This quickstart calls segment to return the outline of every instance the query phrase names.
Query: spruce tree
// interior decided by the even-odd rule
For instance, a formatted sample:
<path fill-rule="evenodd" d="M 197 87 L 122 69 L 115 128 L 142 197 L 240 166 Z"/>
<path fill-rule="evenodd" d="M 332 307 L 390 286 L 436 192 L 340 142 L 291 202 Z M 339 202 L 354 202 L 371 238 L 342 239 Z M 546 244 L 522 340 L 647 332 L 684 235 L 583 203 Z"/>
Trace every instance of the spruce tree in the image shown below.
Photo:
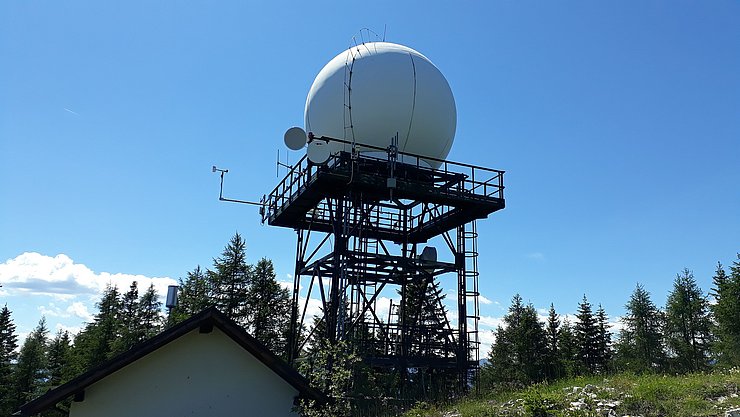
<path fill-rule="evenodd" d="M 406 285 L 406 295 L 401 305 L 401 313 L 406 327 L 410 330 L 407 338 L 409 355 L 421 357 L 433 357 L 443 355 L 444 350 L 443 346 L 450 340 L 451 331 L 447 321 L 447 312 L 443 302 L 445 297 L 437 279 L 428 279 L 411 283 Z"/>
<path fill-rule="evenodd" d="M 562 368 L 563 375 L 569 377 L 577 375 L 580 367 L 578 341 L 572 325 L 566 317 L 560 327 L 558 337 L 558 365 L 561 370 Z"/>
<path fill-rule="evenodd" d="M 715 303 L 712 308 L 716 323 L 715 333 L 717 338 L 716 349 L 719 363 L 724 366 L 740 366 L 740 253 L 737 259 L 730 268 L 729 277 L 719 264 L 713 280 L 715 285 L 714 291 Z"/>
<path fill-rule="evenodd" d="M 138 302 L 139 309 L 138 316 L 140 320 L 140 324 L 137 333 L 138 339 L 136 343 L 143 341 L 157 334 L 162 328 L 162 317 L 161 312 L 162 304 L 159 300 L 159 297 L 153 282 L 142 295 Z"/>
<path fill-rule="evenodd" d="M 212 290 L 211 282 L 203 271 L 199 265 L 192 271 L 188 272 L 185 279 L 179 278 L 178 305 L 170 311 L 168 319 L 168 325 L 172 325 L 184 320 L 193 315 L 213 305 Z"/>
<path fill-rule="evenodd" d="M 621 320 L 623 325 L 617 345 L 617 353 L 619 357 L 619 365 L 622 369 L 640 373 L 661 371 L 664 367 L 666 358 L 662 335 L 662 314 L 653 303 L 648 292 L 638 283 L 626 306 L 626 314 Z"/>
<path fill-rule="evenodd" d="M 41 394 L 48 386 L 47 384 L 49 379 L 46 354 L 48 330 L 46 326 L 46 320 L 42 317 L 37 326 L 27 337 L 20 350 L 17 364 L 14 370 L 13 378 L 12 397 L 14 401 L 13 408 L 16 408 Z"/>
<path fill-rule="evenodd" d="M 607 314 L 600 303 L 596 314 L 596 318 L 598 331 L 598 337 L 597 370 L 601 373 L 605 373 L 609 371 L 611 367 L 612 353 L 612 345 L 610 327 Z"/>
<path fill-rule="evenodd" d="M 545 355 L 547 348 L 547 337 L 543 324 L 539 321 L 536 310 L 532 304 L 524 306 L 521 296 L 517 294 L 513 299 L 508 313 L 503 320 L 505 324 L 497 329 L 496 338 L 488 358 L 489 362 L 485 368 L 486 379 L 494 383 L 501 383 L 519 385 L 526 385 L 544 380 L 546 376 L 546 368 Z"/>
<path fill-rule="evenodd" d="M 126 351 L 140 340 L 142 336 L 140 330 L 139 298 L 138 285 L 137 281 L 133 281 L 130 286 L 128 291 L 121 297 L 119 317 L 118 320 L 120 325 L 119 336 L 111 342 L 111 350 L 109 354 L 111 357 Z"/>
<path fill-rule="evenodd" d="M 13 376 L 14 362 L 17 356 L 16 349 L 18 347 L 17 342 L 16 327 L 11 317 L 11 313 L 6 304 L 0 311 L 0 416 L 10 415 L 15 411 L 13 407 L 15 404 L 12 397 Z"/>
<path fill-rule="evenodd" d="M 248 318 L 248 312 L 246 306 L 246 296 L 250 281 L 251 270 L 246 261 L 246 247 L 245 242 L 237 232 L 227 244 L 219 258 L 214 259 L 214 271 L 208 271 L 208 277 L 213 283 L 213 303 L 223 313 L 236 322 L 243 326 L 247 324 Z"/>
<path fill-rule="evenodd" d="M 113 349 L 114 343 L 120 335 L 122 326 L 120 322 L 121 304 L 121 294 L 116 286 L 108 284 L 100 300 L 97 304 L 98 311 L 93 322 L 87 324 L 83 330 L 79 332 L 75 338 L 70 361 L 70 373 L 79 374 L 102 363 L 114 354 Z"/>
<path fill-rule="evenodd" d="M 73 377 L 68 370 L 69 356 L 71 348 L 71 339 L 69 333 L 66 331 L 59 330 L 50 342 L 48 347 L 47 362 L 49 380 L 48 385 L 53 388 L 60 385 Z"/>
<path fill-rule="evenodd" d="M 546 324 L 546 343 L 547 341 L 546 358 L 547 374 L 548 378 L 553 379 L 559 378 L 563 376 L 563 369 L 560 365 L 559 356 L 559 349 L 560 319 L 554 308 L 554 304 L 551 303 Z"/>
<path fill-rule="evenodd" d="M 592 311 L 592 307 L 584 294 L 582 302 L 578 305 L 577 320 L 575 327 L 575 332 L 578 348 L 578 355 L 580 363 L 585 372 L 592 374 L 596 373 L 599 369 L 600 362 L 599 347 L 599 330 L 596 318 Z"/>
<path fill-rule="evenodd" d="M 677 274 L 672 291 L 669 295 L 666 304 L 666 320 L 665 335 L 667 346 L 671 351 L 674 371 L 682 372 L 693 372 L 707 369 L 709 364 L 709 350 L 711 338 L 711 321 L 708 309 L 708 302 L 702 291 L 698 286 L 691 271 L 685 269 L 681 274 Z"/>
<path fill-rule="evenodd" d="M 248 290 L 246 300 L 248 308 L 248 328 L 252 335 L 270 349 L 273 353 L 283 356 L 287 356 L 286 341 L 291 315 L 291 299 L 288 290 L 281 287 L 276 278 L 273 265 L 270 260 L 262 258 L 253 269 L 251 284 Z"/>

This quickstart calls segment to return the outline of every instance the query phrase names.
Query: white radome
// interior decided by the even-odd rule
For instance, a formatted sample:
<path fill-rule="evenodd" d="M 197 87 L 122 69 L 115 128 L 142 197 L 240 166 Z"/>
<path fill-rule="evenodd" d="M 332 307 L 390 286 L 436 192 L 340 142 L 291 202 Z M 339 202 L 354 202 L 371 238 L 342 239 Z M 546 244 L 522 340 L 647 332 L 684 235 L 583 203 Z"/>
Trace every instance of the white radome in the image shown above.
<path fill-rule="evenodd" d="M 430 60 L 418 52 L 405 46 L 384 42 L 372 42 L 353 47 L 336 56 L 317 75 L 307 97 L 305 109 L 305 128 L 316 137 L 325 136 L 385 148 L 398 133 L 398 151 L 444 160 L 450 151 L 454 138 L 456 126 L 456 110 L 454 98 L 448 83 L 442 74 Z M 330 143 L 330 151 L 349 150 L 349 145 Z M 436 168 L 441 164 L 437 161 L 427 160 L 428 164 Z"/>

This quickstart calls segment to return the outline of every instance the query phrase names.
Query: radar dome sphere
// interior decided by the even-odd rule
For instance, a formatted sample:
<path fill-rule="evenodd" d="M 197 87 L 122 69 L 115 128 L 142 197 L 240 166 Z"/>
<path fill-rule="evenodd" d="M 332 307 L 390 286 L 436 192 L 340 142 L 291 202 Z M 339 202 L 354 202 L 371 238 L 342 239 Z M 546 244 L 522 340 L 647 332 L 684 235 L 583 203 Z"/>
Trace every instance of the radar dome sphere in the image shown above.
<path fill-rule="evenodd" d="M 456 108 L 452 92 L 444 76 L 430 60 L 418 52 L 406 46 L 384 42 L 371 42 L 352 47 L 336 56 L 319 72 L 308 94 L 305 109 L 305 129 L 318 137 L 325 136 L 384 148 L 391 144 L 392 138 L 398 135 L 398 151 L 444 160 L 448 154 L 454 139 L 456 124 Z M 330 143 L 332 152 L 343 150 L 349 151 L 349 145 Z M 428 164 L 436 168 L 441 164 L 437 161 L 427 160 Z"/>

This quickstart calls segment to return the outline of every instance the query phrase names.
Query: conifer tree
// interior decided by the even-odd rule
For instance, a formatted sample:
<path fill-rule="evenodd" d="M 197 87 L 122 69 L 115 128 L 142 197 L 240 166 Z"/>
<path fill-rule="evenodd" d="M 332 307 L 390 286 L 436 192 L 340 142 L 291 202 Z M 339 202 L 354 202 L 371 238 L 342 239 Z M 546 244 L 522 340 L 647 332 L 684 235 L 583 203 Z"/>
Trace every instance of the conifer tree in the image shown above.
<path fill-rule="evenodd" d="M 564 376 L 575 376 L 579 371 L 579 351 L 577 338 L 572 325 L 566 317 L 560 327 L 558 337 L 558 356 L 559 368 L 562 369 Z"/>
<path fill-rule="evenodd" d="M 273 265 L 270 260 L 262 258 L 253 269 L 251 284 L 248 290 L 246 300 L 248 307 L 248 328 L 253 336 L 277 355 L 287 356 L 286 344 L 287 332 L 289 328 L 291 307 L 291 299 L 288 290 L 281 287 L 276 278 Z"/>
<path fill-rule="evenodd" d="M 560 365 L 559 356 L 559 347 L 560 319 L 554 308 L 554 304 L 551 303 L 546 324 L 546 342 L 547 340 L 546 358 L 547 374 L 548 378 L 553 379 L 559 378 L 563 376 L 563 369 Z"/>
<path fill-rule="evenodd" d="M 653 303 L 648 292 L 638 283 L 626 307 L 626 315 L 621 319 L 624 326 L 620 333 L 617 345 L 617 353 L 619 357 L 619 367 L 635 372 L 656 372 L 663 369 L 666 358 L 662 336 L 662 314 Z"/>
<path fill-rule="evenodd" d="M 68 368 L 70 349 L 71 351 L 71 339 L 68 331 L 59 330 L 49 344 L 47 357 L 48 377 L 49 375 L 48 385 L 53 388 L 60 385 L 75 376 L 69 374 Z"/>
<path fill-rule="evenodd" d="M 675 370 L 679 372 L 693 372 L 707 369 L 709 362 L 709 356 L 711 320 L 708 309 L 708 302 L 702 291 L 698 286 L 691 271 L 685 269 L 681 274 L 677 274 L 672 291 L 669 295 L 666 304 L 666 320 L 665 335 L 667 346 L 671 351 Z"/>
<path fill-rule="evenodd" d="M 155 335 L 161 330 L 162 324 L 162 317 L 161 312 L 162 304 L 159 300 L 159 296 L 152 282 L 138 301 L 140 325 L 137 333 L 138 339 L 134 342 L 138 343 Z"/>
<path fill-rule="evenodd" d="M 12 397 L 13 375 L 14 362 L 17 356 L 16 349 L 18 347 L 17 342 L 16 327 L 11 317 L 11 313 L 6 304 L 0 311 L 0 415 L 10 415 L 14 412 L 13 407 L 15 404 Z"/>
<path fill-rule="evenodd" d="M 715 286 L 714 290 L 715 302 L 712 308 L 716 323 L 715 334 L 717 338 L 717 344 L 716 349 L 719 363 L 725 366 L 740 366 L 740 254 L 738 254 L 737 259 L 730 268 L 729 277 L 725 272 L 720 264 L 713 279 Z"/>
<path fill-rule="evenodd" d="M 607 314 L 600 303 L 596 314 L 596 318 L 598 330 L 598 336 L 597 371 L 601 373 L 609 372 L 612 358 L 612 345 L 610 327 Z"/>
<path fill-rule="evenodd" d="M 243 326 L 247 324 L 248 318 L 248 312 L 246 306 L 246 296 L 250 281 L 251 270 L 246 261 L 246 245 L 240 234 L 236 233 L 227 244 L 219 258 L 214 259 L 214 271 L 208 271 L 208 278 L 213 284 L 212 292 L 214 305 L 222 312 L 230 318 Z"/>
<path fill-rule="evenodd" d="M 113 344 L 120 334 L 121 328 L 120 320 L 121 302 L 121 294 L 116 286 L 108 284 L 100 300 L 97 304 L 98 311 L 93 322 L 87 324 L 83 330 L 76 336 L 70 356 L 70 372 L 76 375 L 102 363 L 112 355 Z"/>
<path fill-rule="evenodd" d="M 121 297 L 120 305 L 120 309 L 118 313 L 119 331 L 119 336 L 111 342 L 111 350 L 108 355 L 112 357 L 127 350 L 139 341 L 142 336 L 140 330 L 140 317 L 138 283 L 134 280 L 130 286 L 128 291 Z"/>
<path fill-rule="evenodd" d="M 49 378 L 47 366 L 47 360 L 46 355 L 48 331 L 45 318 L 42 317 L 37 326 L 27 337 L 20 350 L 17 364 L 14 370 L 13 379 L 12 398 L 14 400 L 13 409 L 29 401 L 42 393 L 47 386 L 47 382 Z"/>
<path fill-rule="evenodd" d="M 447 320 L 447 312 L 443 302 L 445 296 L 437 280 L 432 279 L 428 280 L 422 280 L 408 284 L 406 288 L 406 295 L 401 305 L 401 314 L 405 324 L 410 330 L 407 340 L 409 347 L 409 354 L 413 356 L 426 357 L 440 356 L 443 352 L 443 347 L 449 339 L 451 332 Z"/>
<path fill-rule="evenodd" d="M 592 311 L 592 307 L 584 294 L 583 301 L 579 304 L 577 315 L 577 321 L 575 325 L 575 332 L 578 348 L 578 355 L 580 364 L 587 373 L 596 373 L 599 369 L 600 360 L 599 347 L 599 330 L 596 318 Z"/>
<path fill-rule="evenodd" d="M 547 339 L 543 324 L 539 321 L 536 310 L 532 304 L 524 306 L 521 296 L 517 294 L 513 299 L 508 314 L 503 318 L 504 326 L 499 326 L 496 332 L 496 339 L 493 344 L 488 358 L 489 362 L 484 369 L 485 378 L 492 383 L 504 383 L 518 385 L 525 385 L 543 380 L 546 375 L 545 353 L 547 348 Z"/>
<path fill-rule="evenodd" d="M 188 272 L 185 279 L 180 278 L 179 283 L 178 304 L 170 313 L 168 320 L 168 325 L 172 325 L 185 319 L 213 305 L 212 290 L 211 282 L 199 265 L 192 271 Z"/>

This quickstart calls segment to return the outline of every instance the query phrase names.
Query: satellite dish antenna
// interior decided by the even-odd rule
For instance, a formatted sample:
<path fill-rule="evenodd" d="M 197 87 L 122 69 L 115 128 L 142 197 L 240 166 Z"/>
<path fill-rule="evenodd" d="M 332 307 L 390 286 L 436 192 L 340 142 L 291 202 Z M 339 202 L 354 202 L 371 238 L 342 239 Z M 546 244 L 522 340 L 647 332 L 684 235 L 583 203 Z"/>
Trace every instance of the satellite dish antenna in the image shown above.
<path fill-rule="evenodd" d="M 307 134 L 302 128 L 298 127 L 291 127 L 285 132 L 284 137 L 284 142 L 287 147 L 292 150 L 300 150 L 306 145 L 307 141 Z"/>
<path fill-rule="evenodd" d="M 308 145 L 307 156 L 310 162 L 316 165 L 320 165 L 326 163 L 330 156 L 330 148 L 328 142 L 320 140 L 312 140 Z"/>

